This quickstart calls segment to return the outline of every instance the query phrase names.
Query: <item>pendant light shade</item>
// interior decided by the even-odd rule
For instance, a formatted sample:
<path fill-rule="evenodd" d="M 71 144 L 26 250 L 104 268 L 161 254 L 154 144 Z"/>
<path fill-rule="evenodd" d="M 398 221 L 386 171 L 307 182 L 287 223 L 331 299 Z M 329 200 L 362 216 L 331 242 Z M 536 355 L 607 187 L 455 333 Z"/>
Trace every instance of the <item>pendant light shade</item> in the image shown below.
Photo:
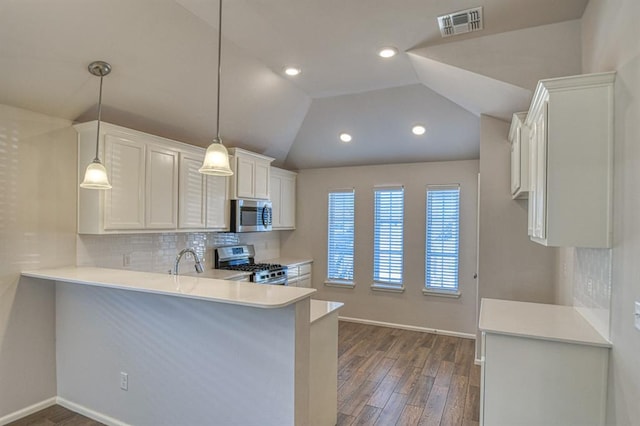
<path fill-rule="evenodd" d="M 103 77 L 109 74 L 111 70 L 111 66 L 107 63 L 102 61 L 96 61 L 91 63 L 88 67 L 89 72 L 93 75 L 100 77 L 100 86 L 98 108 L 97 135 L 96 136 L 96 152 L 94 160 L 87 166 L 83 182 L 80 185 L 81 188 L 90 189 L 97 189 L 101 190 L 113 188 L 109 182 L 106 169 L 99 159 L 99 147 L 100 131 Z"/>
<path fill-rule="evenodd" d="M 227 176 L 234 175 L 230 168 L 228 151 L 217 137 L 211 145 L 207 148 L 203 164 L 199 171 L 199 172 L 203 174 L 223 176 Z"/>
<path fill-rule="evenodd" d="M 209 175 L 226 176 L 234 175 L 230 167 L 228 151 L 224 146 L 220 135 L 220 91 L 221 69 L 221 50 L 222 28 L 222 0 L 219 0 L 218 50 L 217 94 L 216 126 L 217 136 L 209 146 L 206 151 L 205 158 L 202 166 L 199 170 L 200 173 Z"/>

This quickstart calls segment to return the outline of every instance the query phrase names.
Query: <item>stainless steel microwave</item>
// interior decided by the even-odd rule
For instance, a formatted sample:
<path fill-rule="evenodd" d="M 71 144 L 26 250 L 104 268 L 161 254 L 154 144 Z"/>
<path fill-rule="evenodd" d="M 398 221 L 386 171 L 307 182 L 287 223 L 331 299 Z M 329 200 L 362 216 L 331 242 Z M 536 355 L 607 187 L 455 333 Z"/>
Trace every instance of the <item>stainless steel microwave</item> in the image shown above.
<path fill-rule="evenodd" d="M 231 232 L 260 232 L 272 230 L 272 205 L 271 201 L 263 200 L 256 200 L 238 199 L 236 200 L 231 200 L 231 217 L 230 224 Z"/>

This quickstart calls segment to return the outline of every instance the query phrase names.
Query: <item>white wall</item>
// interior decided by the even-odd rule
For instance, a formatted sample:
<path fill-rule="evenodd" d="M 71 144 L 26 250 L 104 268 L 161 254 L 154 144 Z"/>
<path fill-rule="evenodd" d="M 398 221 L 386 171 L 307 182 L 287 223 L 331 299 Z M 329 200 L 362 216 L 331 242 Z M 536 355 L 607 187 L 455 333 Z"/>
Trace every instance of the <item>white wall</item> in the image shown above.
<path fill-rule="evenodd" d="M 54 290 L 51 285 L 43 285 L 38 280 L 20 279 L 20 270 L 75 264 L 76 166 L 76 153 L 75 132 L 70 126 L 70 122 L 0 104 L 0 419 L 8 414 L 56 395 L 55 356 L 55 319 Z"/>
<path fill-rule="evenodd" d="M 640 418 L 640 366 L 638 355 L 640 351 L 640 331 L 633 327 L 633 301 L 640 301 L 640 261 L 640 222 L 638 218 L 640 207 L 640 29 L 637 22 L 640 17 L 640 3 L 636 0 L 590 0 L 582 20 L 583 48 L 583 73 L 617 70 L 615 87 L 614 204 L 614 241 L 612 250 L 597 250 L 575 249 L 574 272 L 573 280 L 564 279 L 559 284 L 565 288 L 572 286 L 575 304 L 580 304 L 584 299 L 596 301 L 596 309 L 610 297 L 610 309 L 596 317 L 609 319 L 609 333 L 613 346 L 610 359 L 607 413 L 607 425 L 637 425 Z M 605 280 L 598 291 L 593 284 L 594 280 Z"/>
<path fill-rule="evenodd" d="M 263 309 L 121 290 L 43 281 L 41 285 L 56 286 L 56 321 L 58 396 L 68 401 L 131 425 L 254 425 L 277 426 L 306 424 L 308 412 L 309 346 L 309 299 L 280 309 Z M 120 372 L 128 373 L 128 391 L 120 390 Z"/>
<path fill-rule="evenodd" d="M 508 139 L 509 123 L 484 115 L 481 117 L 480 164 L 480 196 L 479 241 L 479 303 L 482 298 L 491 298 L 543 303 L 553 303 L 554 297 L 555 263 L 554 255 L 556 250 L 531 242 L 527 234 L 527 200 L 512 200 L 510 188 L 510 145 Z M 480 345 L 476 344 L 476 357 L 479 358 Z"/>
<path fill-rule="evenodd" d="M 476 333 L 475 316 L 476 286 L 473 277 L 476 266 L 476 225 L 478 160 L 465 161 L 421 163 L 303 170 L 299 172 L 297 184 L 297 231 L 283 233 L 281 237 L 281 254 L 287 256 L 313 258 L 313 287 L 318 290 L 317 299 L 341 301 L 345 303 L 340 316 L 466 333 Z M 426 184 L 444 184 L 459 183 L 461 187 L 460 261 L 459 273 L 462 296 L 458 299 L 422 295 L 421 290 L 424 286 L 425 202 Z M 373 254 L 373 186 L 386 184 L 405 185 L 405 234 L 404 283 L 406 290 L 401 294 L 371 290 Z M 327 226 L 327 195 L 330 189 L 355 188 L 355 288 L 347 289 L 324 286 L 326 274 Z"/>

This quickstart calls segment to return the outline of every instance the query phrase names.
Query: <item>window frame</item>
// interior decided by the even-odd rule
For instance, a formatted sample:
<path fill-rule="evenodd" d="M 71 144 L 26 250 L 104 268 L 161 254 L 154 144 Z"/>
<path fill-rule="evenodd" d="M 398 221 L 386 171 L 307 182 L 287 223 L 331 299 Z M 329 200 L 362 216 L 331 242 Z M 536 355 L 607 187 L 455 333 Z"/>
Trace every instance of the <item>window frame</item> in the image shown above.
<path fill-rule="evenodd" d="M 345 189 L 332 189 L 328 191 L 327 198 L 327 249 L 326 253 L 327 257 L 327 264 L 325 285 L 328 286 L 351 288 L 355 287 L 355 201 L 355 188 L 347 188 Z M 343 278 L 332 276 L 332 269 L 337 268 L 332 265 L 332 209 L 331 202 L 332 194 L 352 194 L 352 200 L 351 231 L 351 263 L 350 278 Z"/>
<path fill-rule="evenodd" d="M 404 281 L 405 277 L 404 264 L 405 252 L 404 248 L 405 216 L 405 193 L 404 186 L 400 185 L 386 185 L 373 187 L 373 244 L 372 283 L 371 288 L 375 290 L 393 292 L 402 292 L 405 290 Z M 401 192 L 401 230 L 399 238 L 400 250 L 400 260 L 399 264 L 400 274 L 400 280 L 396 282 L 384 280 L 380 278 L 378 267 L 380 263 L 379 254 L 378 233 L 384 224 L 379 225 L 379 220 L 378 201 L 378 195 L 386 192 Z M 388 237 L 391 238 L 390 244 L 392 245 L 395 239 L 396 246 L 398 237 L 390 228 Z M 389 261 L 389 269 L 397 268 L 398 262 Z M 388 224 L 398 220 L 387 220 Z M 395 201 L 390 199 L 391 206 Z M 389 256 L 394 256 L 393 251 Z"/>
<path fill-rule="evenodd" d="M 424 257 L 425 264 L 424 273 L 424 283 L 422 291 L 424 295 L 431 295 L 456 298 L 461 296 L 460 283 L 460 237 L 461 215 L 461 195 L 462 193 L 460 184 L 440 184 L 438 185 L 427 185 L 425 193 L 425 242 L 424 246 L 425 250 Z M 429 249 L 430 233 L 429 220 L 430 216 L 429 191 L 449 191 L 457 190 L 457 207 L 456 205 L 457 214 L 455 258 L 455 288 L 445 288 L 445 283 L 441 283 L 434 285 L 428 282 L 429 275 L 429 258 L 431 250 Z"/>

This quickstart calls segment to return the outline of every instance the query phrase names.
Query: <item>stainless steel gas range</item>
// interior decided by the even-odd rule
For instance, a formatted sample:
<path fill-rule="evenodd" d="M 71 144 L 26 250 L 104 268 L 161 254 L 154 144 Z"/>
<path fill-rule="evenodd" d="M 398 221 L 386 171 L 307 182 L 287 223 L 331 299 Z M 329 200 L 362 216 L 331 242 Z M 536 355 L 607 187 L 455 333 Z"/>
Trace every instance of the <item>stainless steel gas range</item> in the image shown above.
<path fill-rule="evenodd" d="M 255 263 L 255 251 L 253 245 L 238 245 L 234 246 L 217 247 L 214 252 L 214 268 L 219 269 L 244 271 L 252 273 L 250 277 L 251 281 L 258 284 L 281 285 L 287 285 L 287 267 L 279 264 Z"/>

